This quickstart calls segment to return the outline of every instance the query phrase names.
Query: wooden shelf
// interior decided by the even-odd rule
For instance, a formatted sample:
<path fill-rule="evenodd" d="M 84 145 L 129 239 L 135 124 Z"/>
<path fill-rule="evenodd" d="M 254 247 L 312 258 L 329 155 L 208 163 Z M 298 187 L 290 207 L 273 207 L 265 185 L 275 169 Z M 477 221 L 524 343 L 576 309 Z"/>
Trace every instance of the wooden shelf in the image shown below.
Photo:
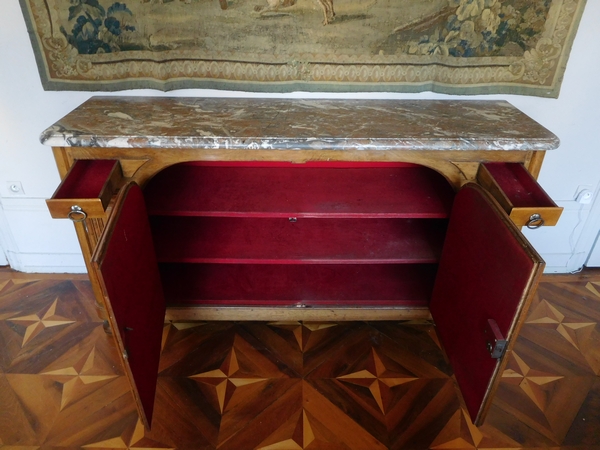
<path fill-rule="evenodd" d="M 428 168 L 403 163 L 311 163 L 300 165 L 281 163 L 203 163 L 180 163 L 159 173 L 145 188 L 145 196 L 166 296 L 173 305 L 186 306 L 321 306 L 426 308 L 429 302 L 454 194 L 453 190 L 443 177 Z"/>
<path fill-rule="evenodd" d="M 165 262 L 264 263 L 295 264 L 322 263 L 433 263 L 439 261 L 447 220 L 413 219 L 298 219 L 293 223 L 287 218 L 178 217 L 156 216 L 150 218 L 158 260 Z"/>
<path fill-rule="evenodd" d="M 164 292 L 172 305 L 257 305 L 293 306 L 299 304 L 310 306 L 384 306 L 427 307 L 430 298 L 437 265 L 368 264 L 344 265 L 320 264 L 292 265 L 266 264 L 169 264 L 161 263 L 160 269 Z"/>
<path fill-rule="evenodd" d="M 150 181 L 144 191 L 150 215 L 203 216 L 285 217 L 292 216 L 307 218 L 314 217 L 359 218 L 364 217 L 415 218 L 448 218 L 454 193 L 447 181 L 438 173 L 425 167 L 399 163 L 365 163 L 359 164 L 330 163 L 326 168 L 322 163 L 292 164 L 285 163 L 252 165 L 252 163 L 221 165 L 206 163 L 183 163 L 167 168 Z"/>

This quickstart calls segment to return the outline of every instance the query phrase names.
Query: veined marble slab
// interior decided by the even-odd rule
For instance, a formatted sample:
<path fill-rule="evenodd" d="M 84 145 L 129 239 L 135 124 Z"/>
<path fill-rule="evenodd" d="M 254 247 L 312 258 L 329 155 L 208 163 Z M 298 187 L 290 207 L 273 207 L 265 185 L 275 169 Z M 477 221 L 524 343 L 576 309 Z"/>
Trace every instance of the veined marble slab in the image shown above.
<path fill-rule="evenodd" d="M 505 101 L 437 100 L 339 100 L 200 98 L 111 97 L 93 97 L 42 133 L 40 142 L 52 146 L 135 148 L 214 148 L 239 149 L 321 149 L 340 150 L 349 149 L 382 150 L 508 150 L 515 151 L 550 150 L 559 146 L 559 140 L 555 135 Z"/>

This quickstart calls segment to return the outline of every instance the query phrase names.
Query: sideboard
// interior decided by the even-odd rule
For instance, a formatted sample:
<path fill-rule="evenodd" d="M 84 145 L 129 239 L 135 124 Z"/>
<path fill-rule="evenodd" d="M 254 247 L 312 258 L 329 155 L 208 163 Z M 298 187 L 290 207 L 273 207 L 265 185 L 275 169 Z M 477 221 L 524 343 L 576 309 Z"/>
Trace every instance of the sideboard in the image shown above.
<path fill-rule="evenodd" d="M 143 422 L 150 427 L 156 385 L 163 324 L 165 320 L 433 320 L 473 421 L 481 425 L 545 264 L 519 229 L 554 225 L 562 212 L 536 182 L 545 152 L 559 147 L 554 135 L 505 101 L 312 100 L 109 97 L 93 97 L 42 133 L 41 141 L 52 147 L 62 182 L 47 204 L 53 217 L 73 220 L 97 301 L 98 312 L 115 338 Z"/>

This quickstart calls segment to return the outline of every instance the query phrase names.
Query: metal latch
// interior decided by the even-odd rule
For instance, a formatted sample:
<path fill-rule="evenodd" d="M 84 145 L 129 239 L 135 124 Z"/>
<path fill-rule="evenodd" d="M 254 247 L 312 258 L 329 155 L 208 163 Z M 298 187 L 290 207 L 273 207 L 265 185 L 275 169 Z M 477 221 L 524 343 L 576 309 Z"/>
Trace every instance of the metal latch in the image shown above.
<path fill-rule="evenodd" d="M 486 339 L 486 347 L 492 358 L 497 359 L 501 358 L 505 351 L 507 346 L 507 342 L 500 330 L 495 320 L 491 319 L 487 319 L 486 327 L 484 331 Z"/>
<path fill-rule="evenodd" d="M 124 360 L 128 360 L 129 358 L 129 352 L 127 344 L 127 334 L 123 334 L 123 341 L 124 347 L 122 355 Z M 125 326 L 124 328 L 124 332 L 130 332 L 134 331 L 133 328 Z"/>

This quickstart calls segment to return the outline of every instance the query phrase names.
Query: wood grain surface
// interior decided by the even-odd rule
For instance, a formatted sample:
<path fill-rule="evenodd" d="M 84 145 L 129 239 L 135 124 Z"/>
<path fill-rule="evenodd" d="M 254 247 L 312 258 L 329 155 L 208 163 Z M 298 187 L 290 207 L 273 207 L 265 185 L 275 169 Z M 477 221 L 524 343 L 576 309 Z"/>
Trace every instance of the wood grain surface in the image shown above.
<path fill-rule="evenodd" d="M 0 268 L 0 447 L 4 449 L 94 448 L 253 449 L 556 449 L 589 450 L 600 449 L 600 271 L 587 271 L 580 275 L 543 277 L 483 427 L 473 427 L 455 385 L 451 368 L 439 346 L 434 327 L 428 322 L 225 322 L 165 323 L 154 417 L 151 431 L 144 430 L 110 336 L 106 336 L 95 312 L 93 294 L 85 276 L 22 274 Z"/>

